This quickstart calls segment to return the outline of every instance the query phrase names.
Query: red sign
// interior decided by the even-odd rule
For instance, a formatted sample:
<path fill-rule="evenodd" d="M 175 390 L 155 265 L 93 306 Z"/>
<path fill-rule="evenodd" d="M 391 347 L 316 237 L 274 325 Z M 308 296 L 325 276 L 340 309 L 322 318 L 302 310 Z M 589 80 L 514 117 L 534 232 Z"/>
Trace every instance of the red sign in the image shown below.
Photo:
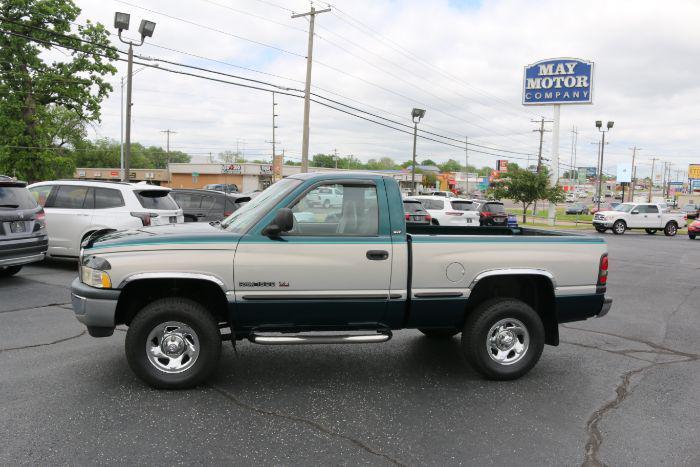
<path fill-rule="evenodd" d="M 508 161 L 506 160 L 497 160 L 497 171 L 501 173 L 504 173 L 508 171 Z"/>
<path fill-rule="evenodd" d="M 110 176 L 119 176 L 119 172 L 117 171 L 111 171 L 110 174 Z"/>

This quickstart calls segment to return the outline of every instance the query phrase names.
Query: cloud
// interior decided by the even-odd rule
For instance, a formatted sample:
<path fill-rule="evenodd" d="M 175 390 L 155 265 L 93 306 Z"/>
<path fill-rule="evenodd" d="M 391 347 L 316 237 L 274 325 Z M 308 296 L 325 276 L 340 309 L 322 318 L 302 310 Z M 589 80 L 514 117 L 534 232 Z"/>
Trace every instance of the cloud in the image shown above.
<path fill-rule="evenodd" d="M 589 143 L 600 139 L 593 122 L 598 119 L 616 121 L 606 152 L 606 170 L 612 172 L 617 163 L 630 161 L 632 144 L 642 148 L 640 174 L 646 173 L 648 156 L 656 155 L 674 163 L 674 169 L 700 160 L 695 140 L 700 119 L 697 58 L 700 46 L 700 4 L 690 1 L 670 1 L 660 5 L 654 1 L 582 2 L 547 0 L 481 1 L 337 0 L 331 13 L 318 15 L 314 53 L 313 84 L 315 91 L 411 125 L 410 110 L 415 106 L 428 110 L 420 127 L 462 140 L 532 153 L 537 151 L 538 137 L 532 119 L 551 116 L 551 107 L 525 107 L 521 106 L 522 66 L 549 57 L 570 56 L 593 60 L 596 66 L 594 104 L 562 107 L 560 151 L 564 163 L 569 163 L 572 125 L 579 128 L 578 165 L 594 165 L 596 146 Z M 296 88 L 303 88 L 308 21 L 290 18 L 290 10 L 307 11 L 307 1 L 145 0 L 130 5 L 120 2 L 78 1 L 82 21 L 88 18 L 111 26 L 114 10 L 131 12 L 133 24 L 144 17 L 157 22 L 155 34 L 136 52 L 273 82 Z M 134 76 L 133 140 L 148 144 L 164 144 L 163 128 L 175 129 L 170 145 L 194 153 L 216 153 L 244 143 L 250 154 L 270 152 L 272 103 L 270 94 L 148 69 Z M 387 129 L 312 103 L 311 120 L 311 153 L 337 151 L 364 159 L 388 156 L 400 161 L 410 159 L 413 136 Z M 300 158 L 303 103 L 297 98 L 277 96 L 278 139 L 290 158 Z M 103 120 L 96 133 L 119 139 L 119 78 L 114 76 L 115 93 L 103 103 Z M 462 150 L 419 139 L 418 155 L 440 161 L 465 158 Z M 155 44 L 279 76 L 273 77 L 159 48 Z M 494 166 L 496 157 L 472 154 L 469 162 Z M 545 153 L 551 153 L 551 133 L 546 134 Z M 345 101 L 331 92 L 360 102 Z M 120 76 L 125 73 L 125 64 L 119 64 Z"/>

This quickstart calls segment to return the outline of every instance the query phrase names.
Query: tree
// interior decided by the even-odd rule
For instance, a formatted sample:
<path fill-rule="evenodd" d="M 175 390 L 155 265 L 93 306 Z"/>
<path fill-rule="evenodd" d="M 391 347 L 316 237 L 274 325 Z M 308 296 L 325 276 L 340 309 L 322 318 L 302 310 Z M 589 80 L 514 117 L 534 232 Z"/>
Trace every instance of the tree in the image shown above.
<path fill-rule="evenodd" d="M 120 145 L 118 141 L 105 138 L 93 142 L 84 141 L 77 145 L 72 156 L 75 167 L 113 168 L 120 167 Z M 168 154 L 162 147 L 152 146 L 146 147 L 139 143 L 131 143 L 131 168 L 166 169 L 168 163 L 181 163 L 190 161 L 190 157 L 185 153 L 178 151 L 172 151 Z"/>
<path fill-rule="evenodd" d="M 459 172 L 462 170 L 462 166 L 457 161 L 453 159 L 449 159 L 448 161 L 444 163 L 439 165 L 440 170 L 443 172 Z"/>
<path fill-rule="evenodd" d="M 76 123 L 88 123 L 100 120 L 100 103 L 112 91 L 112 87 L 104 78 L 104 74 L 114 74 L 117 70 L 110 62 L 117 58 L 117 52 L 109 48 L 109 35 L 103 24 L 87 22 L 86 26 L 78 25 L 77 32 L 71 32 L 71 28 L 81 11 L 72 0 L 19 0 L 0 2 L 0 82 L 3 88 L 0 97 L 0 172 L 12 173 L 29 181 L 55 177 L 57 167 L 63 172 L 71 163 L 62 150 L 55 150 L 69 141 L 54 140 L 59 133 L 55 114 L 59 113 Z M 66 54 L 50 62 L 44 51 L 65 45 Z"/>
<path fill-rule="evenodd" d="M 327 154 L 322 154 L 320 153 L 313 156 L 312 160 L 310 165 L 314 167 L 336 168 L 336 161 L 333 155 Z"/>
<path fill-rule="evenodd" d="M 540 173 L 535 173 L 522 169 L 509 167 L 508 172 L 502 175 L 487 192 L 487 196 L 493 197 L 497 199 L 510 199 L 521 203 L 522 207 L 522 219 L 524 224 L 526 221 L 526 212 L 529 206 L 534 202 L 538 200 L 545 200 L 556 203 L 564 200 L 565 196 L 562 188 L 558 185 L 551 187 L 549 184 L 549 175 L 547 169 L 543 168 Z"/>
<path fill-rule="evenodd" d="M 425 159 L 419 163 L 421 164 L 419 165 L 430 166 L 437 166 L 437 165 L 433 160 L 429 159 Z"/>
<path fill-rule="evenodd" d="M 219 160 L 227 164 L 236 163 L 242 163 L 246 162 L 244 156 L 239 152 L 228 150 L 218 153 Z"/>

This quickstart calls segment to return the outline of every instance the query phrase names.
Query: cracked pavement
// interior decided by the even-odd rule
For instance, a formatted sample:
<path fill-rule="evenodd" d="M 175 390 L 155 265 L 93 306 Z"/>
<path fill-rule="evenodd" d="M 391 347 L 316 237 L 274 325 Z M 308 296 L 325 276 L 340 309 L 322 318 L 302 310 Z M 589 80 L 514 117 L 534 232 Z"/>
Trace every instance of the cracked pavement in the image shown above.
<path fill-rule="evenodd" d="M 0 437 L 0 464 L 177 463 L 448 465 L 458 464 L 595 465 L 700 465 L 700 338 L 700 242 L 681 237 L 626 235 L 618 238 L 608 234 L 610 253 L 610 295 L 615 301 L 608 317 L 562 326 L 560 347 L 546 347 L 539 365 L 522 379 L 512 382 L 487 382 L 464 366 L 458 354 L 459 339 L 435 342 L 414 331 L 398 331 L 390 342 L 380 345 L 269 347 L 240 342 L 237 354 L 225 343 L 217 375 L 205 386 L 190 391 L 156 391 L 144 386 L 130 372 L 123 354 L 124 332 L 100 340 L 89 337 L 70 311 L 68 287 L 76 273 L 74 263 L 50 262 L 24 268 L 17 277 L 0 281 Z"/>

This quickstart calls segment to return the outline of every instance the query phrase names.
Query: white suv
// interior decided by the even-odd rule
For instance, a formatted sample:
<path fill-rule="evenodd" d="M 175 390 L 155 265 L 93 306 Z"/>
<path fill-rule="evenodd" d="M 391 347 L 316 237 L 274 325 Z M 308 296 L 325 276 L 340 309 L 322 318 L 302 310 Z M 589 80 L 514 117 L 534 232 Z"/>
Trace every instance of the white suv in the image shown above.
<path fill-rule="evenodd" d="M 169 188 L 139 183 L 85 181 L 81 180 L 39 182 L 31 185 L 28 188 L 45 211 L 49 238 L 48 257 L 78 257 L 82 240 L 89 234 L 101 229 L 127 230 L 147 226 L 184 222 L 183 211 L 171 197 Z"/>
<path fill-rule="evenodd" d="M 432 218 L 433 224 L 451 226 L 479 226 L 479 209 L 480 203 L 469 200 L 439 196 L 415 196 L 411 198 L 420 201 L 423 206 Z"/>

